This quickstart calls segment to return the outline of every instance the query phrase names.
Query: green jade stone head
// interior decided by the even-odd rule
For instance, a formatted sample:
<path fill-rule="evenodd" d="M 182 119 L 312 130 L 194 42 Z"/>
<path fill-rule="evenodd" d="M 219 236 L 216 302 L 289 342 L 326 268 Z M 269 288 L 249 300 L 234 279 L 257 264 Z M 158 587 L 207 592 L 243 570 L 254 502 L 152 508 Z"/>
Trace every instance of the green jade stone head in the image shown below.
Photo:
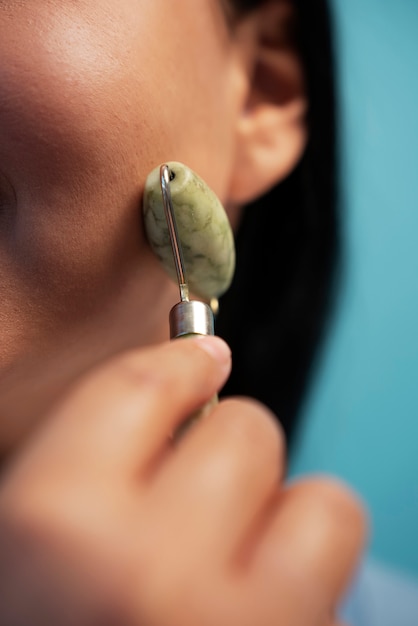
<path fill-rule="evenodd" d="M 234 238 L 225 210 L 216 195 L 198 175 L 180 162 L 167 162 L 170 172 L 170 189 L 179 238 L 183 253 L 186 275 L 190 292 L 207 301 L 220 296 L 228 289 L 232 280 L 235 267 L 235 253 Z M 160 183 L 160 165 L 149 174 L 146 182 L 143 209 L 146 234 L 151 248 L 158 257 L 169 276 L 177 283 L 177 278 L 164 208 Z"/>

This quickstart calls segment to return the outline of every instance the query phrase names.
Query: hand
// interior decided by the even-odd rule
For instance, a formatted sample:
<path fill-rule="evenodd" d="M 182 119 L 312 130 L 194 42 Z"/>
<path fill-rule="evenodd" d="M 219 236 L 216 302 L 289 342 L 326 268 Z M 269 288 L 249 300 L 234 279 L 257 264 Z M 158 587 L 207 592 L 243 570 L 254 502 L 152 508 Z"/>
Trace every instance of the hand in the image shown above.
<path fill-rule="evenodd" d="M 223 400 L 208 417 L 197 423 L 178 441 L 171 438 L 176 429 L 221 387 L 229 373 L 230 359 L 225 345 L 217 338 L 181 340 L 154 348 L 134 351 L 117 358 L 87 376 L 60 405 L 4 476 L 0 496 L 0 623 L 6 626 L 143 626 L 328 626 L 354 567 L 363 542 L 365 524 L 360 505 L 346 489 L 330 480 L 316 478 L 283 485 L 284 445 L 282 432 L 266 409 L 249 400 Z"/>

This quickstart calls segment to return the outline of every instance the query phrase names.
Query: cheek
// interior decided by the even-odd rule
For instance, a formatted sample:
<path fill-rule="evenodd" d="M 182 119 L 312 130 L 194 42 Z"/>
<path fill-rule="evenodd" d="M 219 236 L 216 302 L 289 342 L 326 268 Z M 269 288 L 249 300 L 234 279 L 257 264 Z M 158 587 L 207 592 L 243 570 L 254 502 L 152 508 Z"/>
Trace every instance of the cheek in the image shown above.
<path fill-rule="evenodd" d="M 3 212 L 2 245 L 23 275 L 29 272 L 31 282 L 47 280 L 49 291 L 73 284 L 80 290 L 83 283 L 90 289 L 93 281 L 108 286 L 112 273 L 117 281 L 121 266 L 132 261 L 143 244 L 139 216 L 139 206 L 146 176 L 155 165 L 164 160 L 181 160 L 197 170 L 222 198 L 228 186 L 228 175 L 233 149 L 231 119 L 234 103 L 230 100 L 226 64 L 229 43 L 211 2 L 197 4 L 195 0 L 184 0 L 180 6 L 160 0 L 151 2 L 113 1 L 71 3 L 73 8 L 54 7 L 54 3 L 39 0 L 0 16 L 0 169 L 16 189 L 16 211 Z"/>

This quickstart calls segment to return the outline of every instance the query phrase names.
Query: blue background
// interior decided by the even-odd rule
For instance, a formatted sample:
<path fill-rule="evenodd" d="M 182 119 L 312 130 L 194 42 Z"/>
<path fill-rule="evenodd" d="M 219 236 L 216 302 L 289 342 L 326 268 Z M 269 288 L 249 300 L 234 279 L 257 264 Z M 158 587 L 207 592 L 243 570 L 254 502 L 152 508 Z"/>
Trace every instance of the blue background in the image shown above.
<path fill-rule="evenodd" d="M 301 430 L 291 467 L 291 472 L 326 471 L 344 477 L 361 493 L 368 503 L 374 520 L 370 552 L 387 563 L 404 567 L 418 576 L 418 171 L 418 0 L 334 0 L 341 101 L 342 162 L 342 180 L 344 188 L 344 205 L 343 223 L 345 264 L 338 306 L 329 337 L 320 360 L 315 383 L 306 407 Z"/>

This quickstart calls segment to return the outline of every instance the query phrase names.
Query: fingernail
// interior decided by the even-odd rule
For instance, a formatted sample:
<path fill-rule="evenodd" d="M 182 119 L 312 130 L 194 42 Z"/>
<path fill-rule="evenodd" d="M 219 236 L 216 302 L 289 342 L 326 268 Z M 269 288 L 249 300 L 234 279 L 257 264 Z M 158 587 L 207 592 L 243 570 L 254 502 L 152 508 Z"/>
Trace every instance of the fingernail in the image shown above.
<path fill-rule="evenodd" d="M 221 364 L 224 365 L 229 363 L 231 359 L 231 351 L 229 347 L 226 342 L 217 336 L 206 336 L 202 335 L 196 337 L 199 347 L 206 351 L 209 355 Z"/>

